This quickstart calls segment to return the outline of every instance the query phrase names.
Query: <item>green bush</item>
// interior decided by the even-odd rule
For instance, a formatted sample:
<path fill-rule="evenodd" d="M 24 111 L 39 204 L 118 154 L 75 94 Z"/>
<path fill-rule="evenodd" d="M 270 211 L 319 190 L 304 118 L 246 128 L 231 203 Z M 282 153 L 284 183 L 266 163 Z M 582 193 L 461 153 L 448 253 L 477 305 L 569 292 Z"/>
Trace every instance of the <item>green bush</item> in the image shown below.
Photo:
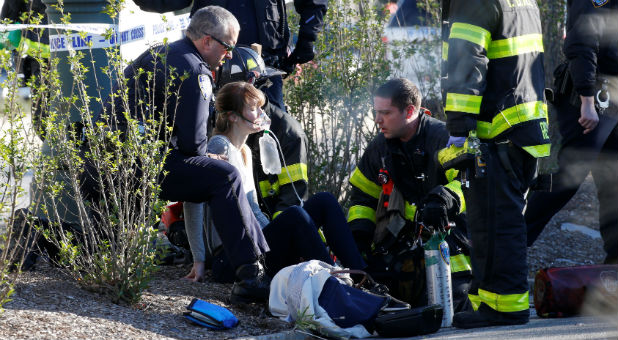
<path fill-rule="evenodd" d="M 353 169 L 368 142 L 377 132 L 373 122 L 371 93 L 386 80 L 390 73 L 390 63 L 386 58 L 386 46 L 382 40 L 385 17 L 381 8 L 373 7 L 369 1 L 359 0 L 329 1 L 329 7 L 325 20 L 325 26 L 315 45 L 316 57 L 313 62 L 303 65 L 302 71 L 289 77 L 286 82 L 285 99 L 290 108 L 290 113 L 298 119 L 304 128 L 309 140 L 309 161 L 308 168 L 310 192 L 329 191 L 345 202 L 347 183 L 347 177 Z M 292 17 L 292 21 L 299 19 Z"/>
<path fill-rule="evenodd" d="M 167 154 L 171 129 L 165 125 L 167 111 L 162 115 L 155 115 L 150 88 L 146 89 L 142 104 L 149 108 L 142 121 L 135 120 L 126 112 L 122 112 L 128 124 L 121 130 L 114 128 L 114 116 L 109 112 L 102 112 L 103 122 L 93 123 L 94 117 L 99 114 L 98 109 L 107 98 L 112 81 L 117 81 L 120 89 L 112 94 L 128 106 L 128 87 L 123 74 L 124 64 L 117 47 L 106 49 L 104 61 L 89 49 L 67 53 L 67 57 L 54 53 L 49 61 L 38 55 L 38 59 L 43 68 L 39 78 L 27 80 L 32 92 L 32 112 L 42 112 L 36 119 L 36 125 L 17 123 L 18 119 L 25 120 L 31 113 L 5 100 L 4 110 L 10 122 L 15 122 L 2 137 L 1 156 L 16 181 L 26 171 L 33 172 L 30 212 L 49 222 L 45 229 L 41 223 L 24 223 L 34 228 L 13 228 L 40 233 L 58 248 L 58 254 L 52 259 L 85 288 L 106 294 L 115 302 L 133 303 L 139 300 L 157 268 L 157 260 L 161 254 L 156 244 L 157 232 L 153 227 L 165 203 L 160 201 L 158 179 Z M 81 179 L 88 160 L 97 186 L 104 189 L 100 197 L 87 199 L 80 189 L 83 184 Z M 4 302 L 12 290 L 6 275 L 8 264 L 16 262 L 14 257 L 8 261 L 0 262 L 0 303 Z M 16 240 L 23 243 L 24 237 L 12 237 L 10 233 L 2 239 L 4 253 L 15 247 L 5 246 Z M 18 132 L 26 128 L 25 136 L 44 136 L 45 142 L 25 141 Z M 105 11 L 112 18 L 117 17 L 120 3 L 109 4 Z M 10 200 L 1 200 L 0 208 L 10 213 L 16 210 Z M 70 64 L 71 75 L 59 74 L 58 67 L 61 63 Z M 6 191 L 14 196 L 19 193 L 17 187 L 5 184 Z M 62 21 L 69 24 L 71 15 L 66 14 Z M 141 73 L 151 81 L 154 74 Z M 186 75 L 173 75 L 182 81 Z M 9 89 L 16 89 L 16 79 L 14 83 Z M 155 56 L 164 60 L 165 55 Z M 168 96 L 178 95 L 169 91 Z"/>

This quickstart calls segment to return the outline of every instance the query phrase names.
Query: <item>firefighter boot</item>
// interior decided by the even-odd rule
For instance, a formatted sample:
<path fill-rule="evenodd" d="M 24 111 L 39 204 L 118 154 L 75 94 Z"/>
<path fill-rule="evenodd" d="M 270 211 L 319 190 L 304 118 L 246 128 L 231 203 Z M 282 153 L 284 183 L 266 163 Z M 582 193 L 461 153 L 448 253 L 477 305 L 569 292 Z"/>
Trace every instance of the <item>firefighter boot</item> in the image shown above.
<path fill-rule="evenodd" d="M 507 325 L 516 325 L 528 323 L 529 317 L 529 311 L 512 313 L 503 313 L 495 311 L 490 308 L 483 303 L 482 303 L 477 311 L 470 311 L 455 313 L 452 324 L 454 327 L 466 329 L 492 326 Z"/>
<path fill-rule="evenodd" d="M 271 278 L 266 274 L 262 265 L 256 261 L 257 262 L 241 265 L 236 270 L 237 281 L 233 285 L 230 300 L 232 304 L 236 304 L 256 302 L 263 302 L 268 301 L 270 284 Z"/>

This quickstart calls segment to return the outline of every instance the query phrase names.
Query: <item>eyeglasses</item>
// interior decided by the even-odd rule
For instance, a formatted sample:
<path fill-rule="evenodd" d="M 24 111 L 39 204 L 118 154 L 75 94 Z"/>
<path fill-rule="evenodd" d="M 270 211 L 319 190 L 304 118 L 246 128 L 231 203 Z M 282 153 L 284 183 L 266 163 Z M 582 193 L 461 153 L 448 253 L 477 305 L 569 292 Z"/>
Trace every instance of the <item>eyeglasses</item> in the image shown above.
<path fill-rule="evenodd" d="M 228 52 L 232 52 L 235 47 L 234 45 L 231 45 L 217 38 L 210 34 L 206 33 L 204 33 L 204 34 L 209 36 L 214 40 L 221 44 L 225 49 Z"/>

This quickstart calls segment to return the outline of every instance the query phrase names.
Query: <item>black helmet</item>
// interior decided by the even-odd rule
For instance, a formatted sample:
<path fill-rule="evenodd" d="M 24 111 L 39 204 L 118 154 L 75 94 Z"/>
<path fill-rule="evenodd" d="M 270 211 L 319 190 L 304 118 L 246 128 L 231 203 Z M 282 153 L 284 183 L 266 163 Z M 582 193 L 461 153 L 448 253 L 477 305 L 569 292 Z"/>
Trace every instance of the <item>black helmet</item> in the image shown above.
<path fill-rule="evenodd" d="M 217 88 L 221 88 L 225 84 L 236 81 L 247 81 L 253 83 L 270 76 L 286 74 L 286 73 L 270 67 L 266 67 L 264 62 L 260 55 L 249 47 L 237 46 L 232 53 L 232 57 L 230 60 L 226 60 L 224 64 L 220 66 L 216 76 L 216 80 Z"/>

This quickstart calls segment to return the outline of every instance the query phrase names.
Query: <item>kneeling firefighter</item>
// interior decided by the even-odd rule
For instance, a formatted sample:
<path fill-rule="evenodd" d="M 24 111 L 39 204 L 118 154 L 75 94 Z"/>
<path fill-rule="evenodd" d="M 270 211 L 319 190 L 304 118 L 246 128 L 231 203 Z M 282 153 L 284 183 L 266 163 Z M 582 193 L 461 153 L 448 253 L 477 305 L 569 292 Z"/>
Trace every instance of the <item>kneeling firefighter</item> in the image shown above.
<path fill-rule="evenodd" d="M 431 117 L 421 107 L 419 115 L 420 94 L 415 105 L 418 117 L 413 137 L 406 141 L 391 135 L 392 131 L 381 133 L 373 139 L 366 149 L 357 167 L 351 175 L 352 192 L 348 220 L 358 246 L 369 265 L 366 271 L 370 273 L 376 281 L 383 283 L 389 288 L 390 294 L 415 306 L 422 306 L 428 303 L 423 249 L 422 242 L 427 241 L 432 231 L 422 225 L 441 227 L 455 224 L 455 228 L 450 228 L 446 237 L 451 253 L 451 274 L 453 294 L 453 305 L 456 312 L 467 309 L 469 305 L 466 297 L 471 276 L 469 257 L 470 246 L 467 235 L 464 211 L 465 205 L 459 182 L 454 179 L 458 171 L 445 171 L 436 163 L 435 154 L 447 143 L 448 135 L 443 123 Z M 398 88 L 406 86 L 406 80 L 396 79 L 388 82 L 382 87 L 395 88 L 394 93 L 378 89 L 375 100 L 377 104 L 378 97 L 393 98 L 393 105 L 397 105 Z M 376 105 L 376 122 L 381 126 L 380 110 Z"/>

